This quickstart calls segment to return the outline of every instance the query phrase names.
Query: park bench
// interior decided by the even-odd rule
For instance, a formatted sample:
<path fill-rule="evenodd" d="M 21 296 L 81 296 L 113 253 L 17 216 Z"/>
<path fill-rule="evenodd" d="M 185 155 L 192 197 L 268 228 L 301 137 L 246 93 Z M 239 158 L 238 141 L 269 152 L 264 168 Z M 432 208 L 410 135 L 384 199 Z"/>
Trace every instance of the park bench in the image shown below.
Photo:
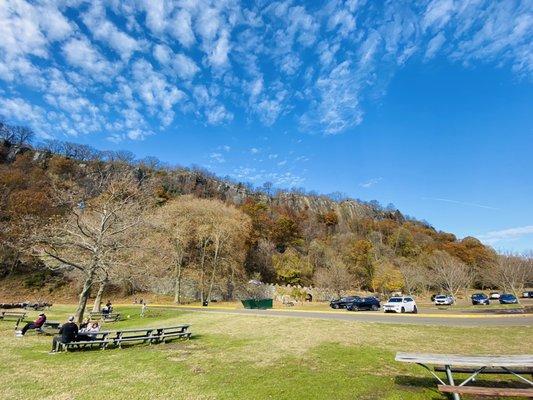
<path fill-rule="evenodd" d="M 160 328 L 157 329 L 157 335 L 156 337 L 157 341 L 165 343 L 167 340 L 171 340 L 175 338 L 179 338 L 183 337 L 186 338 L 190 338 L 191 332 L 188 331 L 189 325 L 179 325 L 179 326 Z"/>
<path fill-rule="evenodd" d="M 102 349 L 106 349 L 110 344 L 122 348 L 122 343 L 135 342 L 140 342 L 149 344 L 163 342 L 177 338 L 189 338 L 192 333 L 188 331 L 189 325 L 178 325 L 178 326 L 154 328 L 145 328 L 127 329 L 111 331 L 103 331 L 95 335 L 95 339 L 90 341 L 75 341 L 68 343 L 58 343 L 56 347 L 56 351 L 74 349 L 74 348 L 81 349 L 81 348 L 98 346 Z"/>
<path fill-rule="evenodd" d="M 436 354 L 404 353 L 398 352 L 395 358 L 398 362 L 415 363 L 427 369 L 439 382 L 438 389 L 444 393 L 450 393 L 455 400 L 460 400 L 460 394 L 508 397 L 520 396 L 525 397 L 533 397 L 533 382 L 523 375 L 530 375 L 533 368 L 533 355 L 525 355 L 475 356 Z M 467 386 L 468 383 L 473 382 L 478 375 L 483 373 L 502 374 L 510 374 L 529 385 L 529 388 L 511 388 Z M 471 375 L 457 386 L 453 376 L 455 373 L 465 373 Z M 434 371 L 445 371 L 448 383 L 444 382 Z M 434 370 L 427 366 L 434 365 Z"/>
<path fill-rule="evenodd" d="M 52 334 L 57 333 L 61 325 L 62 324 L 58 321 L 46 321 L 40 328 L 36 328 L 35 331 L 38 334 Z"/>
<path fill-rule="evenodd" d="M 105 322 L 115 322 L 119 320 L 120 320 L 121 313 L 109 313 L 95 312 L 91 312 L 90 314 L 90 318 L 95 320 L 97 319 L 102 320 Z"/>
<path fill-rule="evenodd" d="M 108 331 L 103 331 L 96 334 L 93 340 L 78 341 L 74 341 L 67 343 L 57 343 L 55 350 L 58 352 L 62 350 L 67 351 L 74 348 L 80 349 L 90 347 L 88 348 L 97 347 L 103 349 L 107 348 L 108 345 L 114 341 L 108 337 L 114 332 Z"/>
<path fill-rule="evenodd" d="M 21 321 L 26 317 L 26 313 L 25 312 L 5 311 L 0 311 L 0 320 L 7 321 L 7 320 L 16 321 L 15 328 L 16 329 L 17 329 Z"/>

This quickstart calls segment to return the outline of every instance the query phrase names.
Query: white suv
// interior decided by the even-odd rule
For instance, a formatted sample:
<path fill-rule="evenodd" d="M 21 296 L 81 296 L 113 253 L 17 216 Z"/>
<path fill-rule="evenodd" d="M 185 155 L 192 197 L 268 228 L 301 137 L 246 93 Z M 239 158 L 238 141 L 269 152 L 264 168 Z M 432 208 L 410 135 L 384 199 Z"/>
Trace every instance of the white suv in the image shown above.
<path fill-rule="evenodd" d="M 435 295 L 434 301 L 435 305 L 450 305 L 454 304 L 454 299 L 452 296 L 448 295 L 437 295 L 436 297 Z"/>
<path fill-rule="evenodd" d="M 405 296 L 399 297 L 391 297 L 383 306 L 384 312 L 389 312 L 404 313 L 406 312 L 417 313 L 418 311 L 415 301 L 412 297 Z"/>

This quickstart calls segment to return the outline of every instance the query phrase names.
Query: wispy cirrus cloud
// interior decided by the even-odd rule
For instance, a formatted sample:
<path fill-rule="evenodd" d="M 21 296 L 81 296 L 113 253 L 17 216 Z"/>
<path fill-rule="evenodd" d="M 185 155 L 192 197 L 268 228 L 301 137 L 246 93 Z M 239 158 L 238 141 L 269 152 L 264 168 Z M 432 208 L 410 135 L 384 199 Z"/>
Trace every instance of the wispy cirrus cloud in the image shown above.
<path fill-rule="evenodd" d="M 462 206 L 474 207 L 479 208 L 491 210 L 501 210 L 498 208 L 486 205 L 476 203 L 460 201 L 451 199 L 442 198 L 426 197 L 421 198 L 424 200 L 428 200 L 442 202 L 454 204 Z"/>
<path fill-rule="evenodd" d="M 369 188 L 376 185 L 377 184 L 384 179 L 381 177 L 376 177 L 378 178 L 373 178 L 359 184 L 359 186 L 365 188 Z"/>

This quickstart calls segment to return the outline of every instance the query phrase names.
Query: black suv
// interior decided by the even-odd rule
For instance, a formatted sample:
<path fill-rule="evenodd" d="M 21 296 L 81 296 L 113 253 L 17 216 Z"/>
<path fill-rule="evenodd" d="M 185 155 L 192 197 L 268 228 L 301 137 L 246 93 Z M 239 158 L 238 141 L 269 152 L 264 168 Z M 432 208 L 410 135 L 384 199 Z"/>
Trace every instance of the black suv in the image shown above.
<path fill-rule="evenodd" d="M 471 300 L 473 305 L 489 305 L 490 303 L 489 297 L 483 293 L 476 293 L 471 296 Z"/>
<path fill-rule="evenodd" d="M 350 304 L 355 301 L 359 299 L 362 299 L 358 296 L 347 296 L 336 300 L 332 300 L 330 303 L 330 307 L 334 309 L 337 309 L 346 308 L 348 304 Z"/>
<path fill-rule="evenodd" d="M 360 298 L 355 300 L 347 305 L 346 309 L 350 311 L 368 310 L 377 311 L 380 307 L 380 303 L 378 299 L 374 297 L 368 297 L 364 298 Z"/>

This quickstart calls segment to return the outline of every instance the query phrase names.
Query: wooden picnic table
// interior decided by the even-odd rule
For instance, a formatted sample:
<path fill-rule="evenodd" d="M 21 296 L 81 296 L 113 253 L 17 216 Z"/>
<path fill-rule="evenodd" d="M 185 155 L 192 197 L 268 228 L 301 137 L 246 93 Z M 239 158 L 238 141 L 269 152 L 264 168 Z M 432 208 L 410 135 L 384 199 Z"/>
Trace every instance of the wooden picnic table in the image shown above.
<path fill-rule="evenodd" d="M 61 348 L 66 349 L 70 347 L 82 347 L 98 345 L 102 349 L 106 349 L 110 344 L 115 345 L 121 348 L 123 342 L 130 342 L 139 341 L 150 344 L 154 343 L 164 342 L 169 339 L 180 337 L 189 338 L 191 334 L 188 330 L 190 325 L 177 325 L 175 326 L 150 328 L 152 327 L 101 331 L 93 335 L 93 339 L 85 341 L 75 341 L 63 344 L 58 343 L 57 350 Z"/>
<path fill-rule="evenodd" d="M 455 400 L 460 400 L 460 394 L 473 394 L 499 396 L 518 396 L 533 397 L 533 382 L 522 375 L 533 373 L 533 355 L 512 355 L 478 356 L 447 354 L 430 354 L 397 352 L 395 361 L 410 363 L 415 363 L 427 369 L 439 382 L 438 389 L 442 392 L 451 393 Z M 532 387 L 528 389 L 496 388 L 465 386 L 483 372 L 492 373 L 511 374 Z M 472 374 L 457 386 L 453 376 L 454 372 Z M 445 371 L 448 383 L 444 382 L 434 371 Z M 434 370 L 427 365 L 434 365 Z"/>

